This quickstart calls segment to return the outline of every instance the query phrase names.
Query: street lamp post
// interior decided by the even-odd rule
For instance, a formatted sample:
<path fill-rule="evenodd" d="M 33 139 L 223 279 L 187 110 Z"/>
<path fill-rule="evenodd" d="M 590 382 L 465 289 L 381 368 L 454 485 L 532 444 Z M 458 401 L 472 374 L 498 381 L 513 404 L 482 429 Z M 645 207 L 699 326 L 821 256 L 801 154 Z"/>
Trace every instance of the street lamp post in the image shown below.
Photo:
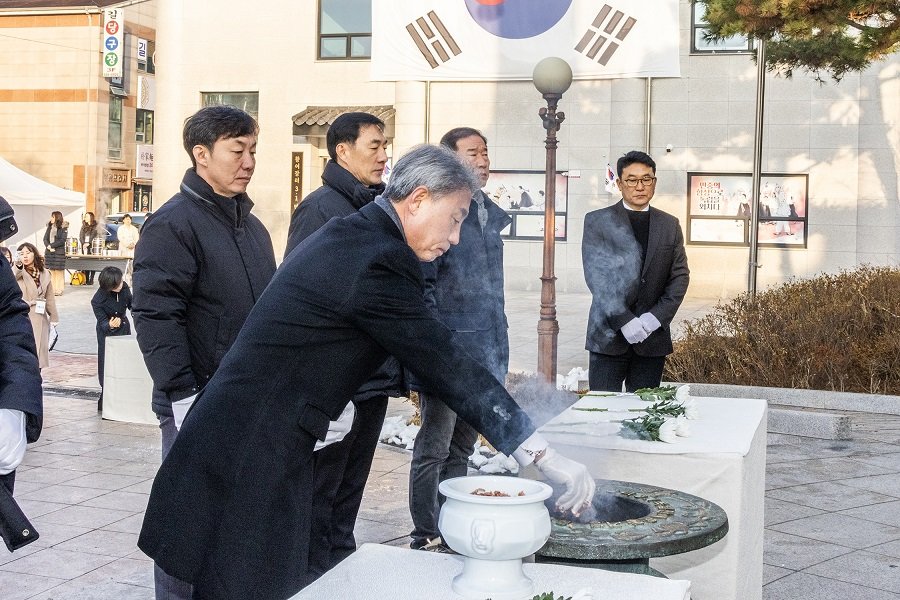
<path fill-rule="evenodd" d="M 540 319 L 538 325 L 538 371 L 548 382 L 555 383 L 557 364 L 557 342 L 559 327 L 556 317 L 555 274 L 555 196 L 557 133 L 565 117 L 564 112 L 557 112 L 557 105 L 563 94 L 572 85 L 572 68 L 563 60 L 556 57 L 548 57 L 538 62 L 533 72 L 533 83 L 548 104 L 539 110 L 539 115 L 547 132 L 545 141 L 546 155 L 544 221 L 543 263 Z"/>

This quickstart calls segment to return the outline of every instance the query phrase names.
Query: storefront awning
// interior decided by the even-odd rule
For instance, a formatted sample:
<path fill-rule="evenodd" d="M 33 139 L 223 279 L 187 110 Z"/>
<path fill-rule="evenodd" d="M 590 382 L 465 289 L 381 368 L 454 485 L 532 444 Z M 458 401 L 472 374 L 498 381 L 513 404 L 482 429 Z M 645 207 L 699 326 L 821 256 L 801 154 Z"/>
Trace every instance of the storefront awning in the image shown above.
<path fill-rule="evenodd" d="M 322 137 L 326 135 L 328 128 L 339 115 L 348 112 L 364 112 L 374 115 L 384 122 L 387 137 L 392 137 L 394 127 L 395 107 L 388 105 L 349 106 L 342 105 L 340 106 L 310 106 L 292 117 L 295 136 L 315 136 Z"/>

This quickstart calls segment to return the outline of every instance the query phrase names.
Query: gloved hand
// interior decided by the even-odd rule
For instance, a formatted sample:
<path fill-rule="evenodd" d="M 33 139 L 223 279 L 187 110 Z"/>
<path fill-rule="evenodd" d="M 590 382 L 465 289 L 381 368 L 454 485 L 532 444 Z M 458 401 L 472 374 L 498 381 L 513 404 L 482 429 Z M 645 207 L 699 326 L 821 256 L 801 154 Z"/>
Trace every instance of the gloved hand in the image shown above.
<path fill-rule="evenodd" d="M 638 317 L 635 317 L 621 328 L 621 332 L 626 339 L 631 344 L 636 344 L 644 341 L 649 335 L 645 329 L 641 321 Z"/>
<path fill-rule="evenodd" d="M 0 475 L 5 475 L 16 469 L 24 457 L 27 443 L 24 412 L 13 409 L 0 409 Z"/>
<path fill-rule="evenodd" d="M 181 427 L 188 411 L 196 399 L 197 394 L 193 395 L 178 401 L 172 402 L 172 408 L 176 429 L 180 430 Z"/>
<path fill-rule="evenodd" d="M 351 429 L 355 415 L 355 405 L 349 401 L 338 419 L 330 422 L 328 431 L 324 441 L 317 441 L 313 451 L 318 451 L 327 446 L 340 441 L 344 439 Z"/>
<path fill-rule="evenodd" d="M 566 492 L 561 495 L 557 501 L 557 507 L 563 511 L 570 511 L 576 516 L 591 505 L 595 492 L 595 482 L 583 464 L 573 461 L 559 454 L 552 448 L 547 447 L 542 455 L 535 463 L 538 469 L 552 482 L 565 486 Z"/>
<path fill-rule="evenodd" d="M 648 335 L 652 333 L 657 329 L 661 327 L 661 324 L 657 318 L 653 314 L 649 312 L 644 312 L 639 318 L 641 324 Z"/>

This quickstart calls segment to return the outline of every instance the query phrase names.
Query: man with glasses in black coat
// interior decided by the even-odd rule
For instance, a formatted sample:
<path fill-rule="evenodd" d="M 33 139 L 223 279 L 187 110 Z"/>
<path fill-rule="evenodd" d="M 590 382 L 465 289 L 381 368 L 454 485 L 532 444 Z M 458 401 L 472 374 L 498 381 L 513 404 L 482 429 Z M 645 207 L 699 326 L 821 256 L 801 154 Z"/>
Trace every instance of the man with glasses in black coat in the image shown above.
<path fill-rule="evenodd" d="M 689 274 L 682 232 L 677 218 L 649 205 L 657 187 L 656 163 L 648 154 L 631 150 L 617 161 L 617 185 L 623 200 L 609 207 L 591 212 L 585 216 L 582 252 L 585 279 L 593 297 L 588 322 L 586 348 L 590 353 L 589 372 L 589 389 L 621 392 L 623 384 L 628 392 L 644 387 L 655 387 L 660 384 L 666 355 L 673 351 L 670 325 L 687 291 Z"/>

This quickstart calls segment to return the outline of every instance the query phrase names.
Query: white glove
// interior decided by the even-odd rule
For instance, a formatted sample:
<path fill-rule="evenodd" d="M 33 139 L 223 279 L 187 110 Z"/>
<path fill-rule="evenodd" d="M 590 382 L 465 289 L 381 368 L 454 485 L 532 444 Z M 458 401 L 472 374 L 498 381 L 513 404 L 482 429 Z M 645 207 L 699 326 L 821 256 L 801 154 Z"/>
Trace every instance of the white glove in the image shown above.
<path fill-rule="evenodd" d="M 25 413 L 19 410 L 11 409 L 0 409 L 0 475 L 5 475 L 15 470 L 23 460 L 27 444 L 26 431 L 25 425 L 26 421 Z"/>
<path fill-rule="evenodd" d="M 652 333 L 657 329 L 661 327 L 661 324 L 657 318 L 650 312 L 647 312 L 640 315 L 639 319 L 641 324 L 648 335 Z"/>
<path fill-rule="evenodd" d="M 636 344 L 644 341 L 648 336 L 648 334 L 639 318 L 635 317 L 623 326 L 620 331 L 629 343 L 630 344 Z"/>
<path fill-rule="evenodd" d="M 324 441 L 317 441 L 314 448 L 314 452 L 320 450 L 331 444 L 339 442 L 344 439 L 351 429 L 355 415 L 355 407 L 352 402 L 348 402 L 338 419 L 330 422 L 328 431 Z"/>
<path fill-rule="evenodd" d="M 172 410 L 176 429 L 180 430 L 187 413 L 197 397 L 197 393 L 193 395 L 172 403 Z"/>
<path fill-rule="evenodd" d="M 595 492 L 595 482 L 584 465 L 560 455 L 552 448 L 548 447 L 534 465 L 552 482 L 565 486 L 566 490 L 557 501 L 557 508 L 563 511 L 571 511 L 576 517 L 592 504 Z"/>

